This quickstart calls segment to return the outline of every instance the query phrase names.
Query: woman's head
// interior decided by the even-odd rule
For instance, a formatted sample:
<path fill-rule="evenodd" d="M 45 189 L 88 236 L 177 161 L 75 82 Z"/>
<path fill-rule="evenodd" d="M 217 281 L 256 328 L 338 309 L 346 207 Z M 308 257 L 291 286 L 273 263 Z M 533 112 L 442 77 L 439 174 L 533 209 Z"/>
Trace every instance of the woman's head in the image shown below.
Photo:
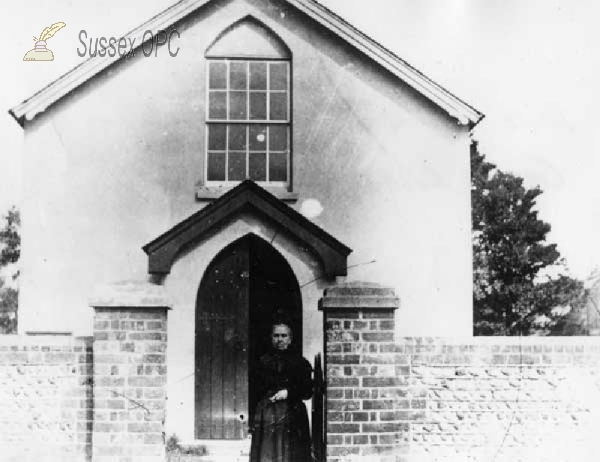
<path fill-rule="evenodd" d="M 279 351 L 284 351 L 288 349 L 293 339 L 293 335 L 291 327 L 287 324 L 283 322 L 277 322 L 273 324 L 271 332 L 271 339 L 273 348 Z"/>

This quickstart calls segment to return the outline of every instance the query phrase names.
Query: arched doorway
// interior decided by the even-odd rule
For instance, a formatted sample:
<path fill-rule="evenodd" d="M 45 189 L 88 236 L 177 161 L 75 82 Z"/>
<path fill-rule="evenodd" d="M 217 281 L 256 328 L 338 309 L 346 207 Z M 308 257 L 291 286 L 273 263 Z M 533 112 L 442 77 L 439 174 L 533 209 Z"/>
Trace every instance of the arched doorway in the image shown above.
<path fill-rule="evenodd" d="M 195 378 L 195 438 L 200 439 L 242 439 L 247 437 L 249 419 L 257 401 L 249 379 L 254 364 L 270 346 L 270 326 L 275 317 L 285 317 L 294 329 L 294 348 L 302 349 L 302 302 L 298 283 L 288 263 L 269 243 L 254 235 L 249 235 L 224 248 L 209 265 L 201 281 L 196 303 Z"/>

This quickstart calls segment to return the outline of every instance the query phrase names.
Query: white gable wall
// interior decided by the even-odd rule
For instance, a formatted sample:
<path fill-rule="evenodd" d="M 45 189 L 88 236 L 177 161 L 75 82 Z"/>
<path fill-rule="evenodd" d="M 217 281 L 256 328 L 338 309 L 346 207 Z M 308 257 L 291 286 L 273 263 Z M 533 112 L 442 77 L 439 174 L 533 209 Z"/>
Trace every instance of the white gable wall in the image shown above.
<path fill-rule="evenodd" d="M 293 52 L 293 182 L 300 204 L 308 198 L 319 200 L 325 211 L 313 221 L 354 250 L 349 259 L 349 265 L 377 262 L 349 269 L 348 279 L 369 280 L 396 287 L 402 302 L 397 324 L 402 335 L 471 335 L 471 284 L 469 142 L 468 130 L 369 60 L 288 6 L 276 2 L 232 0 L 201 9 L 176 26 L 181 34 L 178 57 L 172 59 L 164 47 L 157 58 L 140 55 L 113 66 L 26 124 L 25 195 L 23 210 L 23 242 L 20 323 L 21 330 L 70 330 L 82 335 L 91 333 L 92 313 L 86 303 L 95 283 L 147 278 L 147 258 L 140 247 L 207 204 L 194 199 L 195 185 L 203 180 L 205 96 L 205 50 L 226 27 L 250 13 L 275 31 Z"/>

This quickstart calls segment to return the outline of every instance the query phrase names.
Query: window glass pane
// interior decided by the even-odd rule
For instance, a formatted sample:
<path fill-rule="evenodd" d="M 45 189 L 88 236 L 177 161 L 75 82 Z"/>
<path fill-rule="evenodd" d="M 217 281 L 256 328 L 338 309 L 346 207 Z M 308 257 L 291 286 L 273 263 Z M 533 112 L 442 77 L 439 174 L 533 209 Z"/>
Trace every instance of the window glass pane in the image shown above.
<path fill-rule="evenodd" d="M 226 108 L 226 92 L 220 91 L 211 91 L 209 94 L 209 119 L 227 119 Z"/>
<path fill-rule="evenodd" d="M 209 125 L 209 150 L 219 150 L 226 151 L 226 125 L 218 124 L 220 125 Z"/>
<path fill-rule="evenodd" d="M 229 120 L 247 120 L 247 93 L 239 91 L 232 91 L 229 93 L 230 97 Z"/>
<path fill-rule="evenodd" d="M 259 153 L 250 153 L 249 168 L 250 179 L 254 181 L 266 181 L 266 153 L 261 152 Z"/>
<path fill-rule="evenodd" d="M 287 182 L 290 159 L 290 105 L 289 101 L 291 80 L 289 62 L 277 61 L 227 60 L 229 61 L 208 61 L 208 81 L 207 166 L 207 181 L 218 182 L 238 182 L 249 178 L 255 181 Z"/>
<path fill-rule="evenodd" d="M 287 93 L 270 93 L 270 120 L 287 120 Z"/>
<path fill-rule="evenodd" d="M 211 62 L 209 65 L 209 89 L 226 89 L 227 81 L 227 64 L 224 62 Z"/>
<path fill-rule="evenodd" d="M 266 151 L 267 142 L 267 127 L 264 125 L 250 125 L 249 138 L 249 145 L 251 151 Z"/>
<path fill-rule="evenodd" d="M 225 153 L 217 153 L 209 152 L 208 157 L 208 181 L 225 181 Z"/>
<path fill-rule="evenodd" d="M 288 149 L 287 134 L 287 126 L 279 125 L 272 125 L 269 129 L 269 151 L 285 151 Z"/>
<path fill-rule="evenodd" d="M 246 140 L 246 125 L 229 125 L 229 150 L 236 151 L 245 151 L 247 143 Z"/>
<path fill-rule="evenodd" d="M 230 89 L 235 90 L 247 90 L 247 62 L 230 62 Z"/>
<path fill-rule="evenodd" d="M 229 152 L 228 167 L 228 181 L 241 181 L 245 180 L 246 176 L 246 152 Z"/>
<path fill-rule="evenodd" d="M 270 153 L 269 158 L 269 181 L 279 181 L 283 182 L 287 181 L 287 154 L 283 153 Z"/>
<path fill-rule="evenodd" d="M 267 63 L 250 62 L 250 89 L 257 90 L 267 90 Z"/>
<path fill-rule="evenodd" d="M 250 120 L 266 120 L 267 116 L 266 107 L 266 92 L 258 92 L 256 93 L 250 93 Z"/>
<path fill-rule="evenodd" d="M 287 63 L 270 63 L 270 90 L 287 90 L 288 88 Z"/>

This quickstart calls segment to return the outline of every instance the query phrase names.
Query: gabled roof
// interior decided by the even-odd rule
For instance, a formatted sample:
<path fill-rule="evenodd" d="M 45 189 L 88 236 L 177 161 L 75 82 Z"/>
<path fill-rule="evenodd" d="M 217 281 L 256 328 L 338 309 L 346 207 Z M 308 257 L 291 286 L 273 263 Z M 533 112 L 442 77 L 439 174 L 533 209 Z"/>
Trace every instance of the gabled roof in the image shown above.
<path fill-rule="evenodd" d="M 201 240 L 215 230 L 229 222 L 241 213 L 252 212 L 267 219 L 290 234 L 318 256 L 328 277 L 345 276 L 347 272 L 347 256 L 353 251 L 296 211 L 250 180 L 246 180 L 210 204 L 143 247 L 143 249 L 149 257 L 149 274 L 168 274 L 178 254 Z"/>
<path fill-rule="evenodd" d="M 292 5 L 369 57 L 434 103 L 462 124 L 473 126 L 482 120 L 484 115 L 424 75 L 416 69 L 314 0 L 284 0 Z M 107 67 L 121 58 L 118 54 L 112 58 L 108 54 L 104 57 L 91 57 L 9 111 L 22 127 L 25 119 L 30 120 Z M 141 45 L 144 41 L 144 33 L 150 29 L 155 37 L 158 31 L 167 29 L 200 7 L 215 0 L 181 0 L 144 23 L 124 36 Z"/>

